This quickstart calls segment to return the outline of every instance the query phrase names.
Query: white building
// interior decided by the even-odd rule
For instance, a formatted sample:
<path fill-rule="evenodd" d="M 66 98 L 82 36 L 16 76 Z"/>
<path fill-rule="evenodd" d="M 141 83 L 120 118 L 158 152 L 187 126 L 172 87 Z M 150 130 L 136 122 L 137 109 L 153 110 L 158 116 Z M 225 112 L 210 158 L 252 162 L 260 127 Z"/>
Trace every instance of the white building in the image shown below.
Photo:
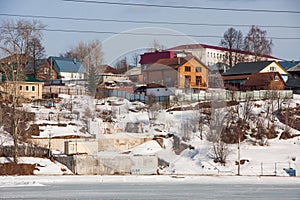
<path fill-rule="evenodd" d="M 55 57 L 50 57 L 50 59 L 52 62 L 52 64 L 55 68 L 59 70 L 59 74 L 61 78 L 63 81 L 76 80 L 81 80 L 85 78 L 85 75 L 86 71 L 81 62 L 78 60 L 74 58 Z"/>
<path fill-rule="evenodd" d="M 168 49 L 169 51 L 178 52 L 182 52 L 191 53 L 196 57 L 203 63 L 208 67 L 220 62 L 224 63 L 229 64 L 227 57 L 228 57 L 229 49 L 221 47 L 203 44 L 185 44 L 187 45 L 182 45 L 178 46 Z M 253 53 L 239 50 L 234 50 L 233 52 L 239 59 L 239 57 L 243 57 L 244 58 L 243 62 L 251 62 L 255 61 L 255 56 Z M 261 55 L 257 57 L 257 60 L 262 61 L 280 61 L 282 60 L 268 55 Z"/>

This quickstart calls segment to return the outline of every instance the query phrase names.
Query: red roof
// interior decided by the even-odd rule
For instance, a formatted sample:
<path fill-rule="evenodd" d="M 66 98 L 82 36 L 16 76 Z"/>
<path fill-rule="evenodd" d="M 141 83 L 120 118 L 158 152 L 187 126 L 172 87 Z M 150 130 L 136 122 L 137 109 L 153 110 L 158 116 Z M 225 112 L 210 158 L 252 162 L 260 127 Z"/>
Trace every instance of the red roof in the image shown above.
<path fill-rule="evenodd" d="M 120 74 L 120 72 L 116 69 L 108 65 L 101 65 L 96 69 L 100 72 L 99 73 L 107 74 L 111 73 L 112 74 Z"/>
<path fill-rule="evenodd" d="M 186 49 L 184 50 L 191 49 L 197 49 L 206 48 L 218 50 L 223 51 L 229 51 L 229 49 L 227 48 L 216 46 L 204 44 L 185 44 L 187 45 L 183 45 L 177 46 L 169 49 L 167 49 L 171 51 L 174 50 L 181 50 Z M 254 54 L 255 53 L 246 51 L 238 50 L 233 50 L 233 52 L 239 53 L 243 54 L 254 55 Z M 269 55 L 260 55 L 260 56 L 272 59 L 283 60 Z"/>
<path fill-rule="evenodd" d="M 165 58 L 174 58 L 176 56 L 174 52 L 168 51 L 163 51 L 161 52 L 150 52 L 144 53 L 141 57 L 140 63 L 141 65 L 154 63 L 160 59 Z"/>
<path fill-rule="evenodd" d="M 181 57 L 177 58 L 168 58 L 160 59 L 156 62 L 152 64 L 146 69 L 144 69 L 144 71 L 148 71 L 159 70 L 169 69 L 171 68 L 176 69 L 178 68 L 190 60 L 193 57 Z"/>

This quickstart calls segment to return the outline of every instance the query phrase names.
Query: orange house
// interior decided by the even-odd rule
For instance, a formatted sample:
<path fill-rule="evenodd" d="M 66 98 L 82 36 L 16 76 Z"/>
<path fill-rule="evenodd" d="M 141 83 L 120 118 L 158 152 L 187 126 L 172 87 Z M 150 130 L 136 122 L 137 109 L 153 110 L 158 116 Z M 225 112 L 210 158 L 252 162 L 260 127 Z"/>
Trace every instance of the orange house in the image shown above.
<path fill-rule="evenodd" d="M 174 58 L 166 58 L 160 59 L 151 65 L 143 68 L 142 72 L 144 79 L 144 84 L 155 83 L 168 87 L 174 87 L 180 89 L 193 89 L 195 93 L 200 90 L 207 90 L 208 86 L 207 84 L 208 76 L 208 68 L 200 61 L 194 57 L 178 57 Z"/>

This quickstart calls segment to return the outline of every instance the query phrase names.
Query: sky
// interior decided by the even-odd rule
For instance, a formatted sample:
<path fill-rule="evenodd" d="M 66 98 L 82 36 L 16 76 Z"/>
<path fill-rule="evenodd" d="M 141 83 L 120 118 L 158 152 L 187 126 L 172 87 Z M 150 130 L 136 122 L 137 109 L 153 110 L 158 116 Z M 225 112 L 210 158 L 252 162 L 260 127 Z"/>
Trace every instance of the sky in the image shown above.
<path fill-rule="evenodd" d="M 127 55 L 133 52 L 138 52 L 149 49 L 152 45 L 154 40 L 158 41 L 162 45 L 169 48 L 178 45 L 190 43 L 200 43 L 218 46 L 223 35 L 226 30 L 231 27 L 242 31 L 244 37 L 248 32 L 251 25 L 256 25 L 267 31 L 267 37 L 272 37 L 274 46 L 272 55 L 278 58 L 288 60 L 300 60 L 300 0 L 188 0 L 184 1 L 180 0 L 108 0 L 105 2 L 110 2 L 153 4 L 173 6 L 186 6 L 180 9 L 164 7 L 153 7 L 130 5 L 131 6 L 122 5 L 93 3 L 58 0 L 0 0 L 0 20 L 33 19 L 38 19 L 44 24 L 48 30 L 43 31 L 44 38 L 42 42 L 45 48 L 47 56 L 56 56 L 69 50 L 72 46 L 76 46 L 80 41 L 89 42 L 96 39 L 101 41 L 103 46 L 105 64 L 112 64 L 118 59 Z M 75 18 L 115 20 L 147 21 L 182 22 L 182 24 L 134 23 L 108 22 L 92 20 L 72 20 L 63 18 Z M 268 10 L 275 11 L 282 10 L 298 12 L 272 12 L 213 10 L 197 9 L 185 8 L 187 7 L 202 7 L 238 9 Z M 43 18 L 39 17 L 30 17 L 10 16 L 12 15 L 43 16 Z M 45 17 L 59 17 L 62 19 L 50 19 Z M 94 31 L 93 33 L 89 32 L 81 33 L 77 31 Z M 213 24 L 222 24 L 222 26 L 210 26 Z M 66 30 L 74 30 L 78 32 L 66 32 Z M 188 25 L 185 23 L 197 24 L 199 25 Z M 282 26 L 280 27 L 269 27 L 271 26 Z M 245 26 L 235 26 L 237 25 L 247 25 Z"/>

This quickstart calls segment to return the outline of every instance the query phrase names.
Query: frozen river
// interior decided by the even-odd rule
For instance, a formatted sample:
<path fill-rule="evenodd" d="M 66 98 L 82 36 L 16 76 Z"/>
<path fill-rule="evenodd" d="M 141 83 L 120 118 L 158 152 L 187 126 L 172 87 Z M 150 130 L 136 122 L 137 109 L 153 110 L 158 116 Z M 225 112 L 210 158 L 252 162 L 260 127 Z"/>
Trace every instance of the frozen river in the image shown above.
<path fill-rule="evenodd" d="M 283 183 L 279 183 L 284 179 L 276 179 L 265 181 L 256 181 L 250 180 L 248 185 L 246 180 L 241 181 L 227 180 L 228 181 L 221 180 L 219 184 L 217 180 L 205 178 L 205 181 L 189 180 L 184 179 L 172 181 L 167 179 L 162 181 L 156 178 L 144 180 L 138 180 L 128 181 L 121 177 L 119 181 L 116 179 L 111 180 L 101 179 L 91 179 L 87 176 L 87 180 L 83 177 L 73 179 L 69 177 L 67 180 L 51 178 L 47 179 L 39 180 L 34 177 L 32 180 L 3 178 L 0 190 L 0 198 L 3 199 L 91 199 L 114 200 L 123 200 L 127 199 L 138 200 L 154 200 L 159 199 L 163 200 L 174 199 L 237 199 L 276 199 L 280 200 L 295 199 L 300 199 L 300 186 L 299 179 L 290 180 L 290 182 L 283 181 Z M 280 182 L 271 183 L 276 180 Z"/>

